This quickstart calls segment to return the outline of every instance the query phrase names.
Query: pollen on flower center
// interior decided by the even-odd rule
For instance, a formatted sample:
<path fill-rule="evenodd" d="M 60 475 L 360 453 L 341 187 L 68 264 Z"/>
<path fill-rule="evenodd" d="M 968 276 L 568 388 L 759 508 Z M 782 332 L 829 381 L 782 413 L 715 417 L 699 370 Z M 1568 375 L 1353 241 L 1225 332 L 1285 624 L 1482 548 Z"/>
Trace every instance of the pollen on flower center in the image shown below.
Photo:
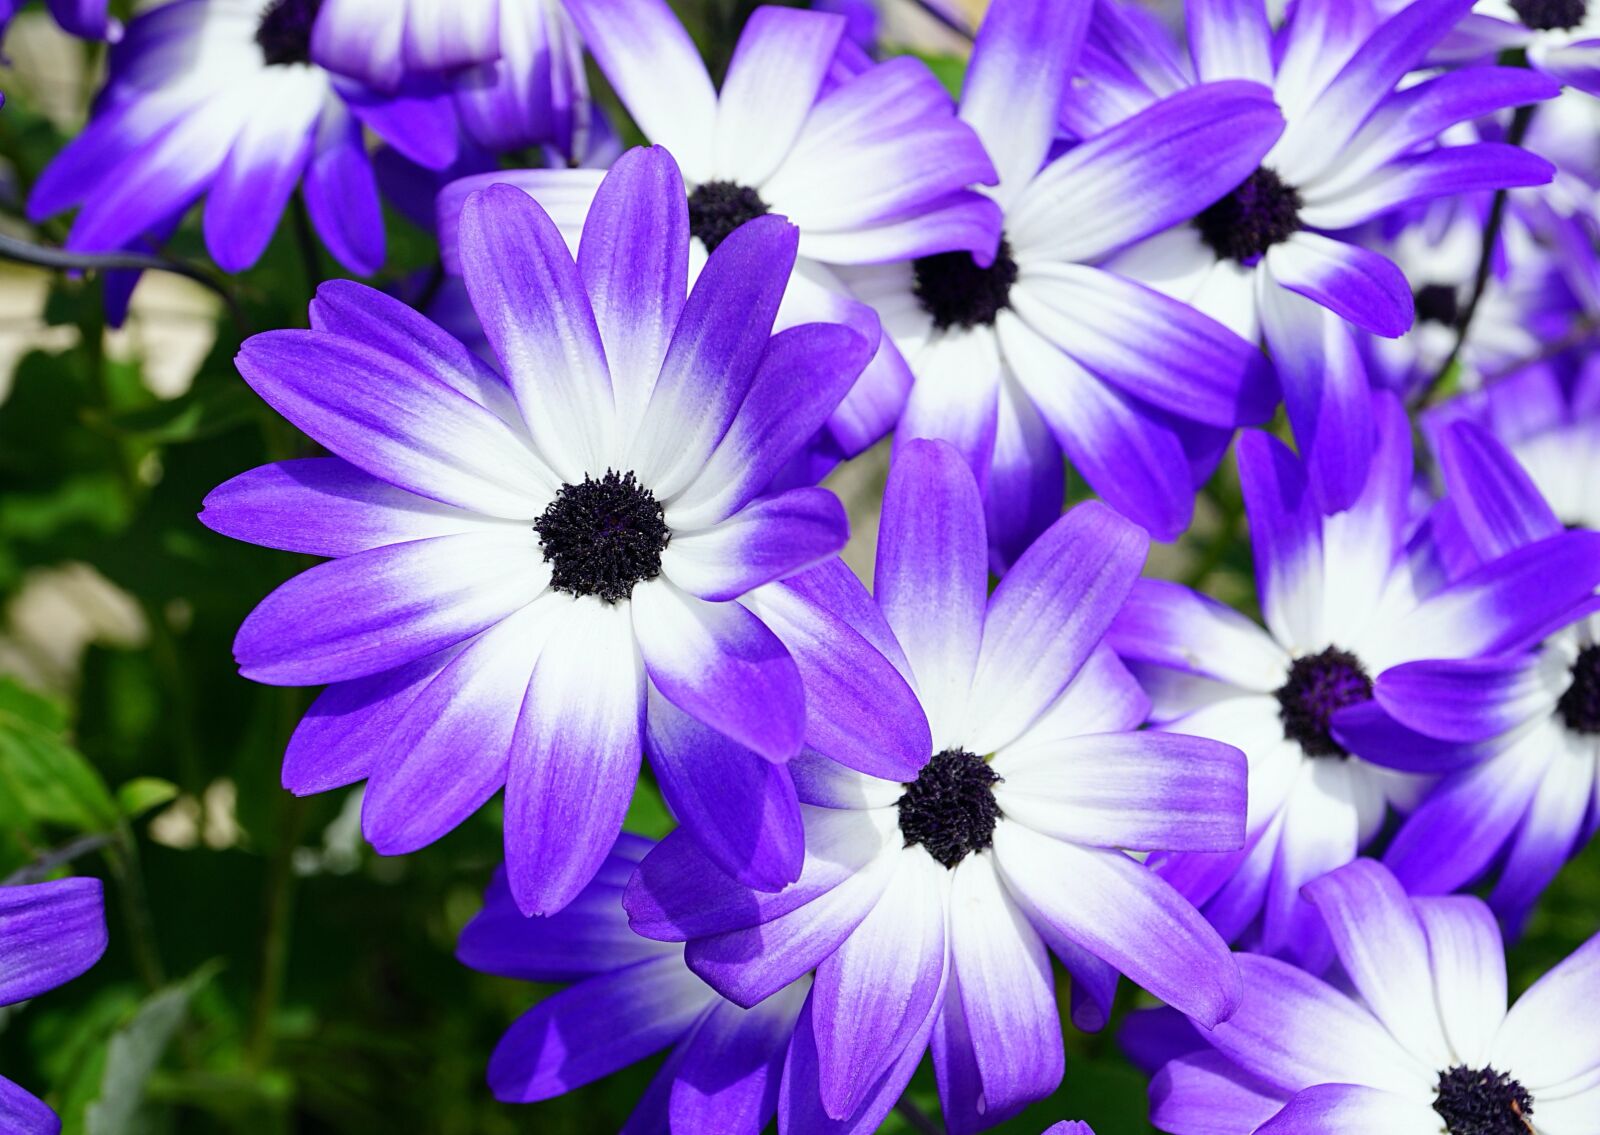
<path fill-rule="evenodd" d="M 1196 220 L 1202 239 L 1219 257 L 1252 265 L 1273 246 L 1285 240 L 1302 227 L 1299 212 L 1302 202 L 1298 192 L 1269 168 L 1260 167 L 1234 190 L 1202 212 Z"/>
<path fill-rule="evenodd" d="M 1510 5 L 1525 26 L 1533 30 L 1562 30 L 1574 28 L 1583 22 L 1587 14 L 1587 0 L 1510 0 Z"/>
<path fill-rule="evenodd" d="M 1455 327 L 1460 317 L 1459 296 L 1456 287 L 1440 284 L 1429 284 L 1419 288 L 1413 296 L 1417 323 L 1434 323 L 1447 327 Z"/>
<path fill-rule="evenodd" d="M 947 750 L 933 756 L 898 801 L 899 825 L 907 848 L 920 844 L 935 860 L 951 869 L 970 853 L 991 847 L 994 827 L 1001 814 L 992 789 L 1001 779 L 980 756 L 961 750 Z"/>
<path fill-rule="evenodd" d="M 1007 241 L 1002 238 L 994 262 L 988 267 L 980 267 L 967 251 L 955 251 L 925 256 L 914 261 L 914 294 L 937 328 L 943 330 L 956 326 L 967 328 L 993 324 L 999 312 L 1009 306 L 1010 292 L 1018 277 L 1018 270 Z"/>
<path fill-rule="evenodd" d="M 1557 711 L 1567 728 L 1573 732 L 1584 734 L 1600 734 L 1600 645 L 1589 645 L 1580 652 L 1571 669 L 1571 683 L 1557 703 Z"/>
<path fill-rule="evenodd" d="M 1345 758 L 1350 755 L 1330 734 L 1331 715 L 1345 706 L 1369 700 L 1372 695 L 1372 683 L 1358 659 L 1353 654 L 1330 646 L 1321 653 L 1296 659 L 1292 664 L 1287 682 L 1275 692 L 1286 739 L 1299 743 L 1307 757 L 1335 756 Z"/>
<path fill-rule="evenodd" d="M 309 62 L 312 30 L 323 0 L 271 0 L 262 13 L 255 37 L 268 65 L 304 64 Z"/>
<path fill-rule="evenodd" d="M 708 252 L 713 251 L 738 227 L 769 212 L 770 208 L 754 189 L 727 181 L 710 181 L 700 185 L 690 194 L 688 203 L 691 236 L 700 238 Z"/>
<path fill-rule="evenodd" d="M 1459 1065 L 1440 1073 L 1433 1109 L 1443 1118 L 1448 1135 L 1531 1135 L 1533 1128 L 1529 1120 L 1534 1108 L 1531 1094 L 1515 1079 L 1490 1067 L 1475 1070 Z"/>
<path fill-rule="evenodd" d="M 579 596 L 597 596 L 611 604 L 628 598 L 636 584 L 656 577 L 661 571 L 661 556 L 671 538 L 662 507 L 653 494 L 639 484 L 632 472 L 622 474 L 609 470 L 598 480 L 586 476 L 581 484 L 565 484 L 534 525 L 543 554 L 552 571 L 551 587 Z"/>

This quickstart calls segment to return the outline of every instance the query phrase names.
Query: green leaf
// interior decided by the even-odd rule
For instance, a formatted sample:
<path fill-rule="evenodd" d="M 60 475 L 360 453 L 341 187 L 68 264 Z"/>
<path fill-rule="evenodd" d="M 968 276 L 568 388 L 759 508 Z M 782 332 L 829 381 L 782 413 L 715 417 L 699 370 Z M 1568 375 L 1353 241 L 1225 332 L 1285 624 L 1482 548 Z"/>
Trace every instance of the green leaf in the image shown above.
<path fill-rule="evenodd" d="M 130 1021 L 110 1038 L 98 1097 L 88 1105 L 85 1128 L 87 1135 L 127 1135 L 135 1130 L 136 1117 L 145 1098 L 146 1085 L 185 1018 L 194 995 L 220 970 L 220 963 L 213 962 L 203 966 L 184 981 L 156 992 L 144 1001 Z"/>
<path fill-rule="evenodd" d="M 139 777 L 125 783 L 117 790 L 117 800 L 124 816 L 133 819 L 176 798 L 179 793 L 178 787 L 170 781 L 155 777 Z"/>
<path fill-rule="evenodd" d="M 252 420 L 259 411 L 258 400 L 240 380 L 200 381 L 190 392 L 176 399 L 120 413 L 89 412 L 84 416 L 91 424 L 114 435 L 135 438 L 147 444 L 167 444 L 187 442 L 224 433 Z"/>
<path fill-rule="evenodd" d="M 0 785 L 20 803 L 23 811 L 34 822 L 56 824 L 84 831 L 108 830 L 116 826 L 121 815 L 105 783 L 88 761 L 64 739 L 65 718 L 59 706 L 8 679 L 0 679 Z"/>

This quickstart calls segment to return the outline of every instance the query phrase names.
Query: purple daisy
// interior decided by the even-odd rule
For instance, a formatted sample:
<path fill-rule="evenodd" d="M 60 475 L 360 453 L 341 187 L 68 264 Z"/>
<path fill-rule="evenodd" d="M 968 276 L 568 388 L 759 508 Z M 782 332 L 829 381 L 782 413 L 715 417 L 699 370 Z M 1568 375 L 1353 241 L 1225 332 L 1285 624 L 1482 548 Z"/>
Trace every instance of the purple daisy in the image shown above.
<path fill-rule="evenodd" d="M 462 931 L 456 957 L 473 969 L 519 980 L 568 985 L 537 1003 L 505 1032 L 490 1061 L 487 1080 L 497 1100 L 525 1104 L 558 1096 L 668 1048 L 668 1056 L 624 1128 L 624 1135 L 671 1131 L 681 1135 L 759 1135 L 776 1117 L 781 1132 L 797 1135 L 866 1135 L 876 1129 L 897 1099 L 899 1080 L 888 1078 L 846 1121 L 834 1122 L 818 1114 L 810 977 L 805 975 L 749 1009 L 720 996 L 685 965 L 683 945 L 646 939 L 631 931 L 622 902 L 625 884 L 653 843 L 624 832 L 591 883 L 567 908 L 550 918 L 529 919 L 520 913 L 500 872 L 490 885 L 483 909 Z"/>
<path fill-rule="evenodd" d="M 1523 51 L 1528 66 L 1592 95 L 1600 95 L 1600 7 L 1589 0 L 1476 0 L 1429 56 L 1429 62 L 1441 64 L 1476 64 L 1496 59 L 1506 52 Z M 1407 0 L 1382 0 L 1381 7 L 1393 11 L 1407 6 Z"/>
<path fill-rule="evenodd" d="M 1498 864 L 1498 879 L 1488 901 L 1509 926 L 1518 927 L 1566 860 L 1581 850 L 1600 822 L 1600 615 L 1600 599 L 1579 605 L 1531 649 L 1487 659 L 1419 662 L 1394 668 L 1377 681 L 1375 692 L 1400 722 L 1446 744 L 1434 763 L 1446 774 L 1397 833 L 1383 859 L 1413 893 L 1445 893 L 1471 884 Z M 1562 523 L 1509 452 L 1478 424 L 1459 422 L 1445 430 L 1438 446 L 1457 547 L 1455 571 L 1469 571 L 1506 553 L 1547 540 L 1564 530 Z M 1380 762 L 1390 755 L 1377 749 L 1371 755 Z M 1593 448 L 1584 448 L 1583 460 L 1593 461 Z"/>
<path fill-rule="evenodd" d="M 848 697 L 892 711 L 871 675 L 890 668 L 863 642 L 821 641 L 799 615 L 775 601 L 764 622 L 744 601 L 751 590 L 833 555 L 847 539 L 845 513 L 833 494 L 812 487 L 761 497 L 773 474 L 815 431 L 869 358 L 873 344 L 835 324 L 770 331 L 795 256 L 796 230 L 777 216 L 752 222 L 718 248 L 685 301 L 689 219 L 680 176 L 660 148 L 626 154 L 596 194 L 575 264 L 552 221 L 521 191 L 492 186 L 464 206 L 460 248 L 468 291 L 501 372 L 399 302 L 355 283 L 325 284 L 312 308 L 310 331 L 272 331 L 247 341 L 237 361 L 246 382 L 334 457 L 268 465 L 237 477 L 208 496 L 203 521 L 220 532 L 261 544 L 335 558 L 290 580 L 262 602 L 240 629 L 235 648 L 244 676 L 276 685 L 332 684 L 303 720 L 285 756 L 284 785 L 303 794 L 367 779 L 363 831 L 381 853 L 409 852 L 445 834 L 505 786 L 505 840 L 510 888 L 528 913 L 557 911 L 583 888 L 610 848 L 631 798 L 646 728 L 670 729 L 686 714 L 756 755 L 734 776 L 725 764 L 654 761 L 674 808 L 715 847 L 737 839 L 748 878 L 775 889 L 799 872 L 798 825 L 794 788 L 781 766 L 807 740 L 841 759 L 899 766 L 917 757 Z M 865 678 L 856 690 L 822 686 L 828 665 Z M 827 727 L 823 711 L 852 717 L 853 730 Z"/>
<path fill-rule="evenodd" d="M 94 965 L 104 953 L 107 943 L 102 884 L 94 878 L 72 878 L 32 885 L 0 887 L 0 1008 L 28 1000 L 75 979 Z M 0 1076 L 0 1129 L 11 1135 L 57 1135 L 61 1121 L 41 1101 Z"/>
<path fill-rule="evenodd" d="M 846 19 L 836 14 L 761 6 L 744 26 L 720 91 L 713 85 L 694 43 L 664 0 L 574 0 L 569 7 L 591 52 L 646 137 L 670 150 L 683 172 L 689 193 L 692 279 L 709 253 L 743 222 L 771 213 L 783 215 L 799 228 L 799 257 L 777 321 L 780 328 L 813 321 L 839 322 L 876 337 L 877 316 L 850 296 L 838 275 L 844 265 L 893 261 L 958 248 L 992 253 L 998 232 L 995 207 L 968 186 L 994 180 L 994 169 L 974 131 L 956 118 L 948 94 L 924 64 L 907 56 L 874 65 L 844 37 Z M 884 436 L 899 418 L 912 376 L 892 343 L 885 339 L 861 379 L 841 403 L 788 481 L 813 484 L 841 459 L 857 454 Z M 464 179 L 440 195 L 440 239 L 447 265 L 453 264 L 456 215 L 466 195 L 490 183 L 516 184 L 538 200 L 572 241 L 580 230 L 600 173 L 586 170 L 537 169 L 491 172 Z"/>
<path fill-rule="evenodd" d="M 1070 0 L 997 0 L 984 19 L 966 76 L 959 112 L 986 144 L 1001 178 L 991 196 L 1003 215 L 1002 242 L 973 252 L 951 251 L 846 273 L 851 289 L 874 306 L 917 377 L 896 437 L 946 439 L 964 455 L 984 490 L 997 568 L 1014 558 L 1062 511 L 1062 452 L 1103 499 L 1162 539 L 1174 539 L 1189 522 L 1196 485 L 1209 474 L 1235 425 L 1265 420 L 1278 395 L 1261 351 L 1187 305 L 1105 269 L 1104 261 L 1128 245 L 1194 216 L 1239 182 L 1272 146 L 1283 124 L 1267 89 L 1251 83 L 1222 83 L 1180 93 L 1097 133 L 1050 161 L 1058 107 L 1080 96 L 1074 73 L 1092 6 Z"/>
<path fill-rule="evenodd" d="M 943 442 L 915 441 L 902 446 L 891 467 L 878 546 L 875 598 L 837 561 L 793 580 L 892 659 L 921 702 L 926 763 L 912 778 L 869 775 L 807 753 L 790 765 L 803 801 L 806 859 L 798 881 L 777 895 L 753 892 L 729 878 L 677 832 L 644 859 L 624 899 L 636 931 L 666 941 L 686 941 L 688 967 L 740 1006 L 755 1006 L 814 970 L 811 1025 L 822 1112 L 841 1120 L 890 1083 L 896 1095 L 931 1044 L 946 1124 L 954 1132 L 978 1131 L 1052 1092 L 1063 1074 L 1063 1043 L 1049 956 L 1052 950 L 1073 976 L 1073 1018 L 1085 1028 L 1104 1026 L 1119 972 L 1208 1025 L 1227 1018 L 1240 993 L 1227 947 L 1192 906 L 1127 850 L 1234 848 L 1243 838 L 1244 765 L 1231 745 L 1141 730 L 1148 700 L 1101 640 L 1143 565 L 1148 537 L 1098 502 L 1082 504 L 1053 525 L 988 595 L 983 505 L 962 455 Z"/>
<path fill-rule="evenodd" d="M 553 15 L 546 30 L 538 12 L 506 0 L 507 21 L 517 12 L 528 35 L 517 56 L 499 61 L 496 81 L 465 85 L 459 98 L 433 80 L 421 89 L 379 93 L 313 63 L 312 41 L 319 8 L 310 0 L 172 0 L 137 15 L 111 53 L 110 75 L 88 125 L 43 172 L 27 204 L 34 221 L 79 208 L 66 244 L 77 251 L 113 251 L 170 235 L 185 212 L 203 196 L 206 248 L 224 271 L 243 271 L 259 259 L 298 185 L 315 229 L 334 256 L 353 273 L 371 274 L 384 259 L 384 230 L 378 190 L 362 134 L 364 124 L 411 161 L 436 170 L 457 160 L 461 128 L 505 115 L 551 111 L 556 120 L 533 119 L 559 142 L 563 109 L 578 99 L 576 46 L 562 16 Z M 486 142 L 500 141 L 506 127 L 494 121 L 484 128 Z M 472 5 L 435 5 L 417 7 L 442 14 Z"/>
<path fill-rule="evenodd" d="M 1112 3 L 1098 5 L 1094 49 L 1085 53 L 1085 80 L 1095 96 L 1067 106 L 1065 124 L 1080 134 L 1197 82 L 1244 78 L 1269 86 L 1288 124 L 1256 168 L 1196 219 L 1128 250 L 1114 266 L 1195 305 L 1251 340 L 1264 337 L 1280 377 L 1288 415 L 1307 458 L 1317 500 L 1328 512 L 1349 506 L 1359 494 L 1377 440 L 1367 381 L 1349 326 L 1390 338 L 1405 333 L 1415 318 L 1411 288 L 1398 266 L 1342 233 L 1398 207 L 1452 194 L 1550 182 L 1555 169 L 1541 157 L 1499 142 L 1446 145 L 1440 135 L 1456 123 L 1556 95 L 1556 83 L 1520 68 L 1479 68 L 1403 84 L 1473 0 L 1422 0 L 1381 21 L 1367 3 L 1295 5 L 1282 31 L 1274 33 L 1263 0 L 1190 0 L 1187 52 Z"/>
<path fill-rule="evenodd" d="M 1600 991 L 1600 937 L 1592 938 L 1533 985 L 1508 1011 L 1504 950 L 1497 924 L 1483 902 L 1470 896 L 1410 898 L 1383 866 L 1360 859 L 1306 886 L 1306 896 L 1325 924 L 1350 985 L 1340 989 L 1272 957 L 1240 955 L 1245 993 L 1236 1014 L 1207 1034 L 1193 1034 L 1198 1047 L 1166 1064 L 1151 1083 L 1152 1124 L 1173 1135 L 1341 1135 L 1353 1131 L 1380 1131 L 1392 1135 L 1589 1135 L 1600 1129 L 1600 1025 L 1592 1010 Z"/>
<path fill-rule="evenodd" d="M 1417 704 L 1387 694 L 1394 667 L 1418 660 L 1478 658 L 1519 646 L 1568 614 L 1600 581 L 1600 534 L 1563 532 L 1442 582 L 1431 524 L 1415 533 L 1408 506 L 1414 475 L 1409 422 L 1392 395 L 1377 394 L 1379 444 L 1361 495 L 1348 511 L 1325 517 L 1313 505 L 1306 468 L 1279 440 L 1255 431 L 1240 438 L 1238 456 L 1266 630 L 1227 606 L 1172 582 L 1142 580 L 1109 636 L 1146 685 L 1162 727 L 1237 744 L 1251 761 L 1247 843 L 1233 854 L 1164 856 L 1156 869 L 1202 909 L 1227 939 L 1319 969 L 1329 953 L 1312 908 L 1299 897 L 1303 884 L 1348 862 L 1378 834 L 1390 803 L 1407 810 L 1416 801 L 1448 750 L 1397 721 Z M 1400 771 L 1371 762 L 1380 754 L 1393 765 L 1397 754 L 1409 754 Z"/>

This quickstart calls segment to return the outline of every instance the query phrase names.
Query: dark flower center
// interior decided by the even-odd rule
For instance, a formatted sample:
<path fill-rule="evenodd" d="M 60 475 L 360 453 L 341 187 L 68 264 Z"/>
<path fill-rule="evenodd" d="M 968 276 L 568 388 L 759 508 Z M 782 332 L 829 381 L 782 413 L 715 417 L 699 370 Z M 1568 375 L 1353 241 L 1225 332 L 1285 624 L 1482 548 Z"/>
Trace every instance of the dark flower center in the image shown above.
<path fill-rule="evenodd" d="M 1600 645 L 1590 645 L 1580 652 L 1571 669 L 1571 683 L 1557 703 L 1557 710 L 1567 728 L 1574 732 L 1584 734 L 1600 734 Z"/>
<path fill-rule="evenodd" d="M 1576 27 L 1586 18 L 1587 0 L 1510 0 L 1510 5 L 1527 28 L 1534 30 L 1561 30 Z"/>
<path fill-rule="evenodd" d="M 652 493 L 638 484 L 633 473 L 622 474 L 609 470 L 599 481 L 587 476 L 581 484 L 565 484 L 534 526 L 546 561 L 552 566 L 552 587 L 579 596 L 597 596 L 611 604 L 629 597 L 635 585 L 659 575 L 662 555 L 670 537 L 661 506 Z"/>
<path fill-rule="evenodd" d="M 1453 328 L 1460 318 L 1459 294 L 1454 287 L 1440 284 L 1427 284 L 1415 292 L 1414 301 L 1417 323 L 1430 322 Z"/>
<path fill-rule="evenodd" d="M 726 181 L 710 181 L 699 186 L 689 195 L 690 234 L 701 239 L 708 252 L 713 251 L 735 230 L 747 222 L 768 213 L 770 208 L 754 189 Z"/>
<path fill-rule="evenodd" d="M 1440 1073 L 1434 1110 L 1443 1118 L 1448 1135 L 1532 1135 L 1533 1129 L 1529 1119 L 1533 1111 L 1532 1096 L 1520 1083 L 1506 1074 L 1487 1067 L 1477 1070 L 1457 1066 Z"/>
<path fill-rule="evenodd" d="M 1297 190 L 1282 181 L 1274 171 L 1262 166 L 1230 193 L 1202 212 L 1195 220 L 1203 240 L 1222 258 L 1253 265 L 1271 247 L 1285 240 L 1302 227 L 1299 215 L 1302 202 Z"/>
<path fill-rule="evenodd" d="M 1358 659 L 1348 652 L 1331 647 L 1318 654 L 1296 659 L 1291 667 L 1288 679 L 1276 692 L 1286 739 L 1298 742 L 1308 757 L 1336 756 L 1345 759 L 1350 754 L 1331 737 L 1330 719 L 1338 709 L 1371 699 L 1372 684 Z"/>
<path fill-rule="evenodd" d="M 914 261 L 914 294 L 940 331 L 955 326 L 966 328 L 993 324 L 998 313 L 1008 306 L 1010 290 L 1017 280 L 1018 270 L 1008 243 L 1002 238 L 994 262 L 988 267 L 980 267 L 967 251 L 955 251 L 925 256 Z"/>
<path fill-rule="evenodd" d="M 906 848 L 921 844 L 936 861 L 951 869 L 970 853 L 991 847 L 994 827 L 1001 813 L 993 795 L 992 786 L 1002 780 L 981 757 L 962 750 L 947 750 L 933 756 L 897 803 L 899 823 Z"/>
<path fill-rule="evenodd" d="M 262 13 L 255 40 L 262 49 L 267 65 L 304 64 L 310 62 L 310 45 L 313 27 L 323 0 L 272 0 Z"/>

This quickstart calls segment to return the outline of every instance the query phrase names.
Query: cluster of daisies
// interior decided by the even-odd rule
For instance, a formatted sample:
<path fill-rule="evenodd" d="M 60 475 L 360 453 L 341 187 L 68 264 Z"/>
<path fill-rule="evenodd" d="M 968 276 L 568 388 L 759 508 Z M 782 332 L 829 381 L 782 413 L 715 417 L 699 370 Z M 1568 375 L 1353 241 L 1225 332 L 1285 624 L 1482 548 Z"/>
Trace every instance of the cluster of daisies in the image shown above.
<path fill-rule="evenodd" d="M 32 216 L 75 210 L 68 247 L 87 253 L 158 247 L 197 204 L 215 265 L 238 272 L 258 260 L 295 194 L 333 258 L 357 275 L 382 265 L 384 200 L 437 233 L 441 279 L 423 311 L 357 282 L 323 283 L 304 330 L 271 330 L 244 343 L 238 372 L 320 454 L 246 470 L 207 496 L 201 522 L 233 538 L 322 558 L 258 605 L 235 642 L 241 673 L 263 684 L 323 687 L 285 753 L 283 785 L 303 795 L 365 782 L 361 830 L 380 854 L 419 850 L 501 797 L 505 859 L 458 948 L 468 967 L 563 987 L 511 1026 L 487 1066 L 498 1099 L 537 1102 L 665 1051 L 628 1132 L 873 1132 L 930 1051 L 946 1129 L 979 1132 L 1053 1093 L 1063 1078 L 1062 1003 L 1077 1029 L 1104 1028 L 1123 976 L 1163 1004 L 1131 1016 L 1122 1040 L 1151 1078 L 1152 1122 L 1171 1135 L 1600 1135 L 1600 937 L 1551 970 L 1508 1009 L 1503 943 L 1600 820 L 1600 360 L 1585 353 L 1600 329 L 1600 10 L 1582 0 L 1296 0 L 1188 0 L 1182 32 L 1125 0 L 994 0 L 976 35 L 958 100 L 914 57 L 881 50 L 870 9 L 757 7 L 717 82 L 666 0 L 227 0 L 167 0 L 114 27 L 93 0 L 62 3 L 64 27 L 115 40 L 92 120 L 33 187 Z M 87 967 L 105 944 L 96 891 L 78 882 L 0 891 L 0 1001 L 28 996 Z M 1243 493 L 1261 617 L 1144 573 L 1149 546 L 1190 528 L 1198 489 L 1229 463 Z M 839 560 L 850 526 L 826 474 L 892 436 L 871 587 Z M 658 844 L 622 830 L 643 761 L 680 827 Z M 40 1104 L 0 1083 L 5 1130 L 51 1130 Z M 632 119 L 624 131 L 590 98 L 589 61 Z M 1098 499 L 1064 511 L 1069 468 Z"/>

